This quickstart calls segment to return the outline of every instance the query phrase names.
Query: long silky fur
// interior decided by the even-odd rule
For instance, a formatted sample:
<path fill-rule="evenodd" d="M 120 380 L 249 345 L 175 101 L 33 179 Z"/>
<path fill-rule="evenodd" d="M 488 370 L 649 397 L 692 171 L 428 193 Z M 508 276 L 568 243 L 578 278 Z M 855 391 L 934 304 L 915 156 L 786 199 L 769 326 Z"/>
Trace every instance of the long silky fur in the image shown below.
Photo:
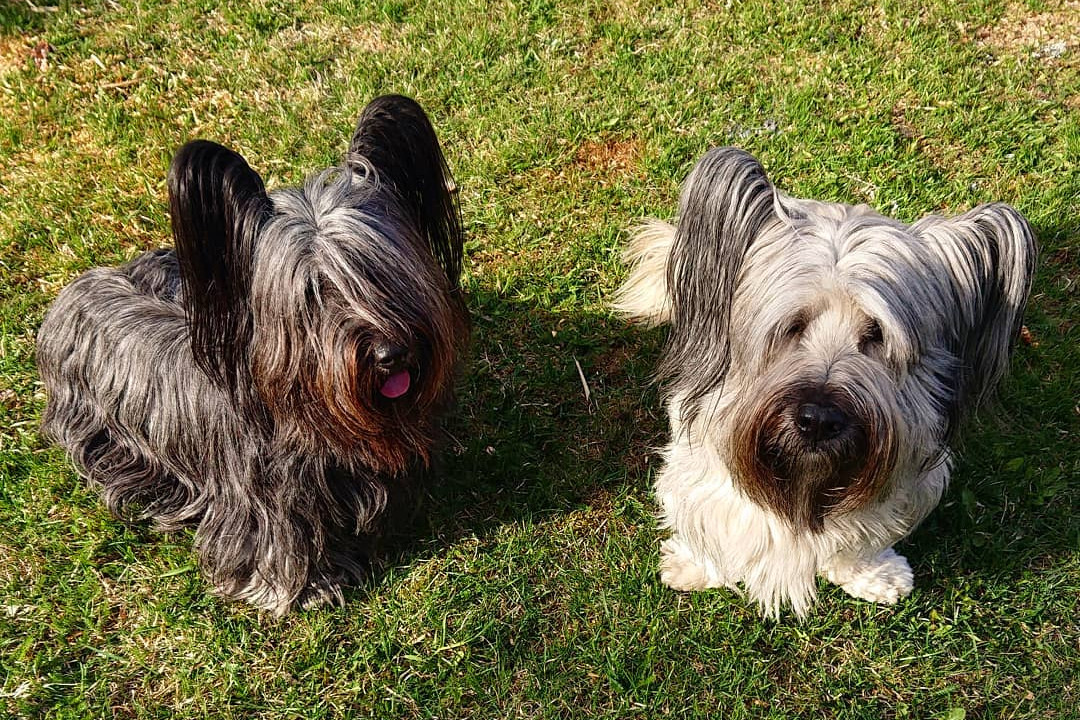
<path fill-rule="evenodd" d="M 451 403 L 454 375 L 469 329 L 457 282 L 461 240 L 448 172 L 429 125 L 422 132 L 402 131 L 389 148 L 361 122 L 345 165 L 313 175 L 303 186 L 265 193 L 261 179 L 238 154 L 213 143 L 197 140 L 178 151 L 168 178 L 176 249 L 150 252 L 121 267 L 91 269 L 64 289 L 50 308 L 38 335 L 38 365 L 49 396 L 41 430 L 65 449 L 113 513 L 129 519 L 149 519 L 162 532 L 193 525 L 200 564 L 216 592 L 278 614 L 320 602 L 342 600 L 342 586 L 364 577 L 374 542 L 394 502 L 411 502 L 438 446 L 440 418 Z M 369 355 L 375 342 L 392 342 L 411 349 L 415 384 L 406 397 L 390 402 L 376 392 L 381 378 Z M 423 162 L 442 184 L 426 186 L 421 206 L 408 203 L 401 184 L 420 173 Z M 414 142 L 424 146 L 410 157 L 414 175 L 397 177 L 396 157 Z M 439 237 L 440 256 L 432 255 L 431 237 Z M 357 146 L 371 151 L 372 159 L 357 155 Z"/>
<path fill-rule="evenodd" d="M 364 110 L 351 143 L 347 161 L 355 170 L 374 165 L 381 181 L 392 185 L 408 212 L 412 213 L 417 227 L 424 230 L 432 253 L 442 265 L 448 277 L 456 285 L 460 275 L 462 259 L 461 226 L 460 213 L 455 199 L 456 189 L 435 132 L 426 114 L 415 101 L 401 95 L 386 95 L 372 101 Z"/>
<path fill-rule="evenodd" d="M 932 216 L 908 225 L 867 208 L 793 198 L 772 187 L 758 162 L 742 151 L 726 148 L 708 152 L 686 180 L 676 226 L 653 221 L 635 236 L 628 251 L 631 275 L 617 296 L 617 308 L 648 325 L 668 320 L 671 328 L 660 370 L 667 400 L 672 435 L 656 485 L 662 524 L 672 532 L 662 551 L 662 579 L 674 588 L 743 587 L 771 616 L 787 603 L 800 615 L 807 613 L 815 595 L 815 577 L 820 573 L 859 597 L 890 603 L 911 591 L 911 567 L 890 546 L 908 534 L 935 506 L 948 484 L 951 441 L 959 425 L 995 388 L 1005 372 L 1030 287 L 1036 253 L 1033 233 L 1019 212 L 1003 204 L 983 205 L 953 219 Z M 800 436 L 793 422 L 800 400 L 806 396 L 833 398 L 847 420 L 842 436 L 819 447 Z"/>
<path fill-rule="evenodd" d="M 773 218 L 773 190 L 760 164 L 749 154 L 735 148 L 719 148 L 710 151 L 695 165 L 681 193 L 679 217 L 666 268 L 665 284 L 671 296 L 671 327 L 660 369 L 661 376 L 671 379 L 672 390 L 692 400 L 683 407 L 686 422 L 692 423 L 698 412 L 697 400 L 724 382 L 730 363 L 731 329 L 731 301 L 746 253 L 763 226 Z"/>

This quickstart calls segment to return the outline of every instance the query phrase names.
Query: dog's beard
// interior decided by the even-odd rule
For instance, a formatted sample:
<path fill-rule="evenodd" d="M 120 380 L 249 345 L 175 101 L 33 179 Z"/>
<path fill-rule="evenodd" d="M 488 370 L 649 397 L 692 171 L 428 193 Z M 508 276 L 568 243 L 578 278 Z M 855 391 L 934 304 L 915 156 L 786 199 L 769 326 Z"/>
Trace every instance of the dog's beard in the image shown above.
<path fill-rule="evenodd" d="M 254 381 L 262 400 L 273 415 L 277 429 L 292 429 L 294 443 L 318 451 L 327 450 L 344 461 L 354 457 L 365 467 L 390 476 L 402 475 L 417 465 L 427 468 L 436 445 L 440 418 L 451 402 L 458 357 L 468 329 L 460 304 L 449 298 L 444 304 L 418 309 L 409 328 L 398 333 L 391 343 L 401 348 L 400 358 L 390 365 L 382 366 L 371 356 L 382 339 L 359 329 L 342 329 L 344 313 L 331 313 L 320 319 L 327 330 L 317 334 L 325 339 L 302 350 L 305 360 L 292 369 L 275 358 L 256 355 Z"/>
<path fill-rule="evenodd" d="M 309 406 L 316 414 L 320 407 L 327 409 L 323 418 L 313 419 L 313 427 L 346 456 L 362 450 L 366 455 L 364 463 L 389 475 L 404 473 L 413 462 L 427 467 L 437 443 L 438 421 L 451 401 L 459 345 L 466 332 L 461 313 L 450 312 L 449 305 L 439 319 L 440 329 L 422 333 L 425 337 L 401 339 L 402 346 L 408 348 L 399 364 L 386 368 L 375 366 L 370 357 L 370 342 L 362 339 L 355 343 L 356 348 L 336 351 L 334 361 L 322 362 L 310 390 L 318 400 Z"/>
<path fill-rule="evenodd" d="M 252 350 L 252 382 L 279 435 L 287 431 L 295 445 L 316 452 L 328 452 L 346 462 L 355 458 L 364 468 L 393 477 L 430 464 L 441 416 L 451 401 L 455 373 L 468 333 L 468 321 L 460 296 L 429 252 L 420 233 L 397 215 L 381 216 L 356 213 L 353 208 L 372 190 L 326 172 L 307 184 L 304 192 L 288 189 L 274 193 L 278 215 L 263 229 L 256 268 L 252 279 L 252 305 L 255 329 Z M 312 251 L 305 239 L 318 233 L 295 220 L 325 205 L 323 222 L 336 233 Z M 288 284 L 281 281 L 283 272 L 296 278 Z M 387 357 L 379 358 L 379 347 L 386 349 Z"/>
<path fill-rule="evenodd" d="M 823 384 L 808 376 L 791 377 L 791 366 L 775 367 L 739 396 L 731 414 L 727 459 L 741 491 L 757 504 L 773 510 L 798 530 L 822 531 L 826 518 L 833 514 L 853 511 L 870 503 L 881 495 L 896 467 L 899 443 L 896 415 L 881 384 L 887 382 L 880 373 L 862 371 L 846 378 L 845 384 Z M 820 401 L 844 416 L 844 426 L 834 437 L 814 439 L 799 429 L 796 415 L 808 400 Z"/>

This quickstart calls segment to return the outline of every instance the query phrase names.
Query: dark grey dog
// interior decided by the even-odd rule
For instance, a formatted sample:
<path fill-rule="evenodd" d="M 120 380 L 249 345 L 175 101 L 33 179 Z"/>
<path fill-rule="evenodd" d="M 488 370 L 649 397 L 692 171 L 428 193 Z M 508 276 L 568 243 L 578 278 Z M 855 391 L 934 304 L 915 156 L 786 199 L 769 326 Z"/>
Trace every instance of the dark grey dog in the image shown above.
<path fill-rule="evenodd" d="M 62 291 L 44 319 L 38 338 L 38 365 L 49 396 L 42 431 L 66 449 L 112 511 L 123 516 L 149 518 L 164 532 L 192 524 L 201 565 L 218 593 L 282 615 L 295 606 L 342 600 L 342 585 L 361 578 L 390 503 L 411 496 L 430 463 L 469 326 L 459 289 L 462 243 L 458 210 L 449 188 L 451 180 L 432 125 L 418 104 L 398 95 L 375 99 L 362 113 L 344 164 L 311 176 L 303 187 L 266 192 L 262 180 L 238 154 L 212 142 L 194 141 L 181 148 L 172 164 L 168 182 L 175 249 L 146 253 L 123 267 L 91 269 Z"/>

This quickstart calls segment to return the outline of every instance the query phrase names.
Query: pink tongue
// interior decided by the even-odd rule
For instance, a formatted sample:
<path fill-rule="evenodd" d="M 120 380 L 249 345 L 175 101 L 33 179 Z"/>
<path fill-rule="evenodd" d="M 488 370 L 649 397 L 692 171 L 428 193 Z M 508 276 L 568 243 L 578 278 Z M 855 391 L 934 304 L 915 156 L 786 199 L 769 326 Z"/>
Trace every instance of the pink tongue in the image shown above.
<path fill-rule="evenodd" d="M 381 387 L 380 391 L 382 395 L 388 398 L 397 398 L 405 394 L 409 389 L 411 382 L 409 371 L 400 371 L 390 376 Z"/>

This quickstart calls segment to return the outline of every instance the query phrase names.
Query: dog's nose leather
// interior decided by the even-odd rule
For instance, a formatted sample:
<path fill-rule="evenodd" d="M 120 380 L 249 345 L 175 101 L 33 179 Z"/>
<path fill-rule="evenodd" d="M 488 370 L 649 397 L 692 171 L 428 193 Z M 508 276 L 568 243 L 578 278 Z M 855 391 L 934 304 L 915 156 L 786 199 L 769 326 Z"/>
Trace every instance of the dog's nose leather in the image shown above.
<path fill-rule="evenodd" d="M 378 342 L 372 348 L 372 356 L 375 364 L 380 368 L 386 370 L 391 370 L 402 365 L 408 354 L 408 349 L 404 347 L 388 342 Z"/>
<path fill-rule="evenodd" d="M 808 439 L 815 441 L 829 440 L 838 436 L 848 426 L 848 418 L 840 409 L 833 405 L 808 402 L 800 405 L 796 412 L 795 423 L 801 433 Z"/>

